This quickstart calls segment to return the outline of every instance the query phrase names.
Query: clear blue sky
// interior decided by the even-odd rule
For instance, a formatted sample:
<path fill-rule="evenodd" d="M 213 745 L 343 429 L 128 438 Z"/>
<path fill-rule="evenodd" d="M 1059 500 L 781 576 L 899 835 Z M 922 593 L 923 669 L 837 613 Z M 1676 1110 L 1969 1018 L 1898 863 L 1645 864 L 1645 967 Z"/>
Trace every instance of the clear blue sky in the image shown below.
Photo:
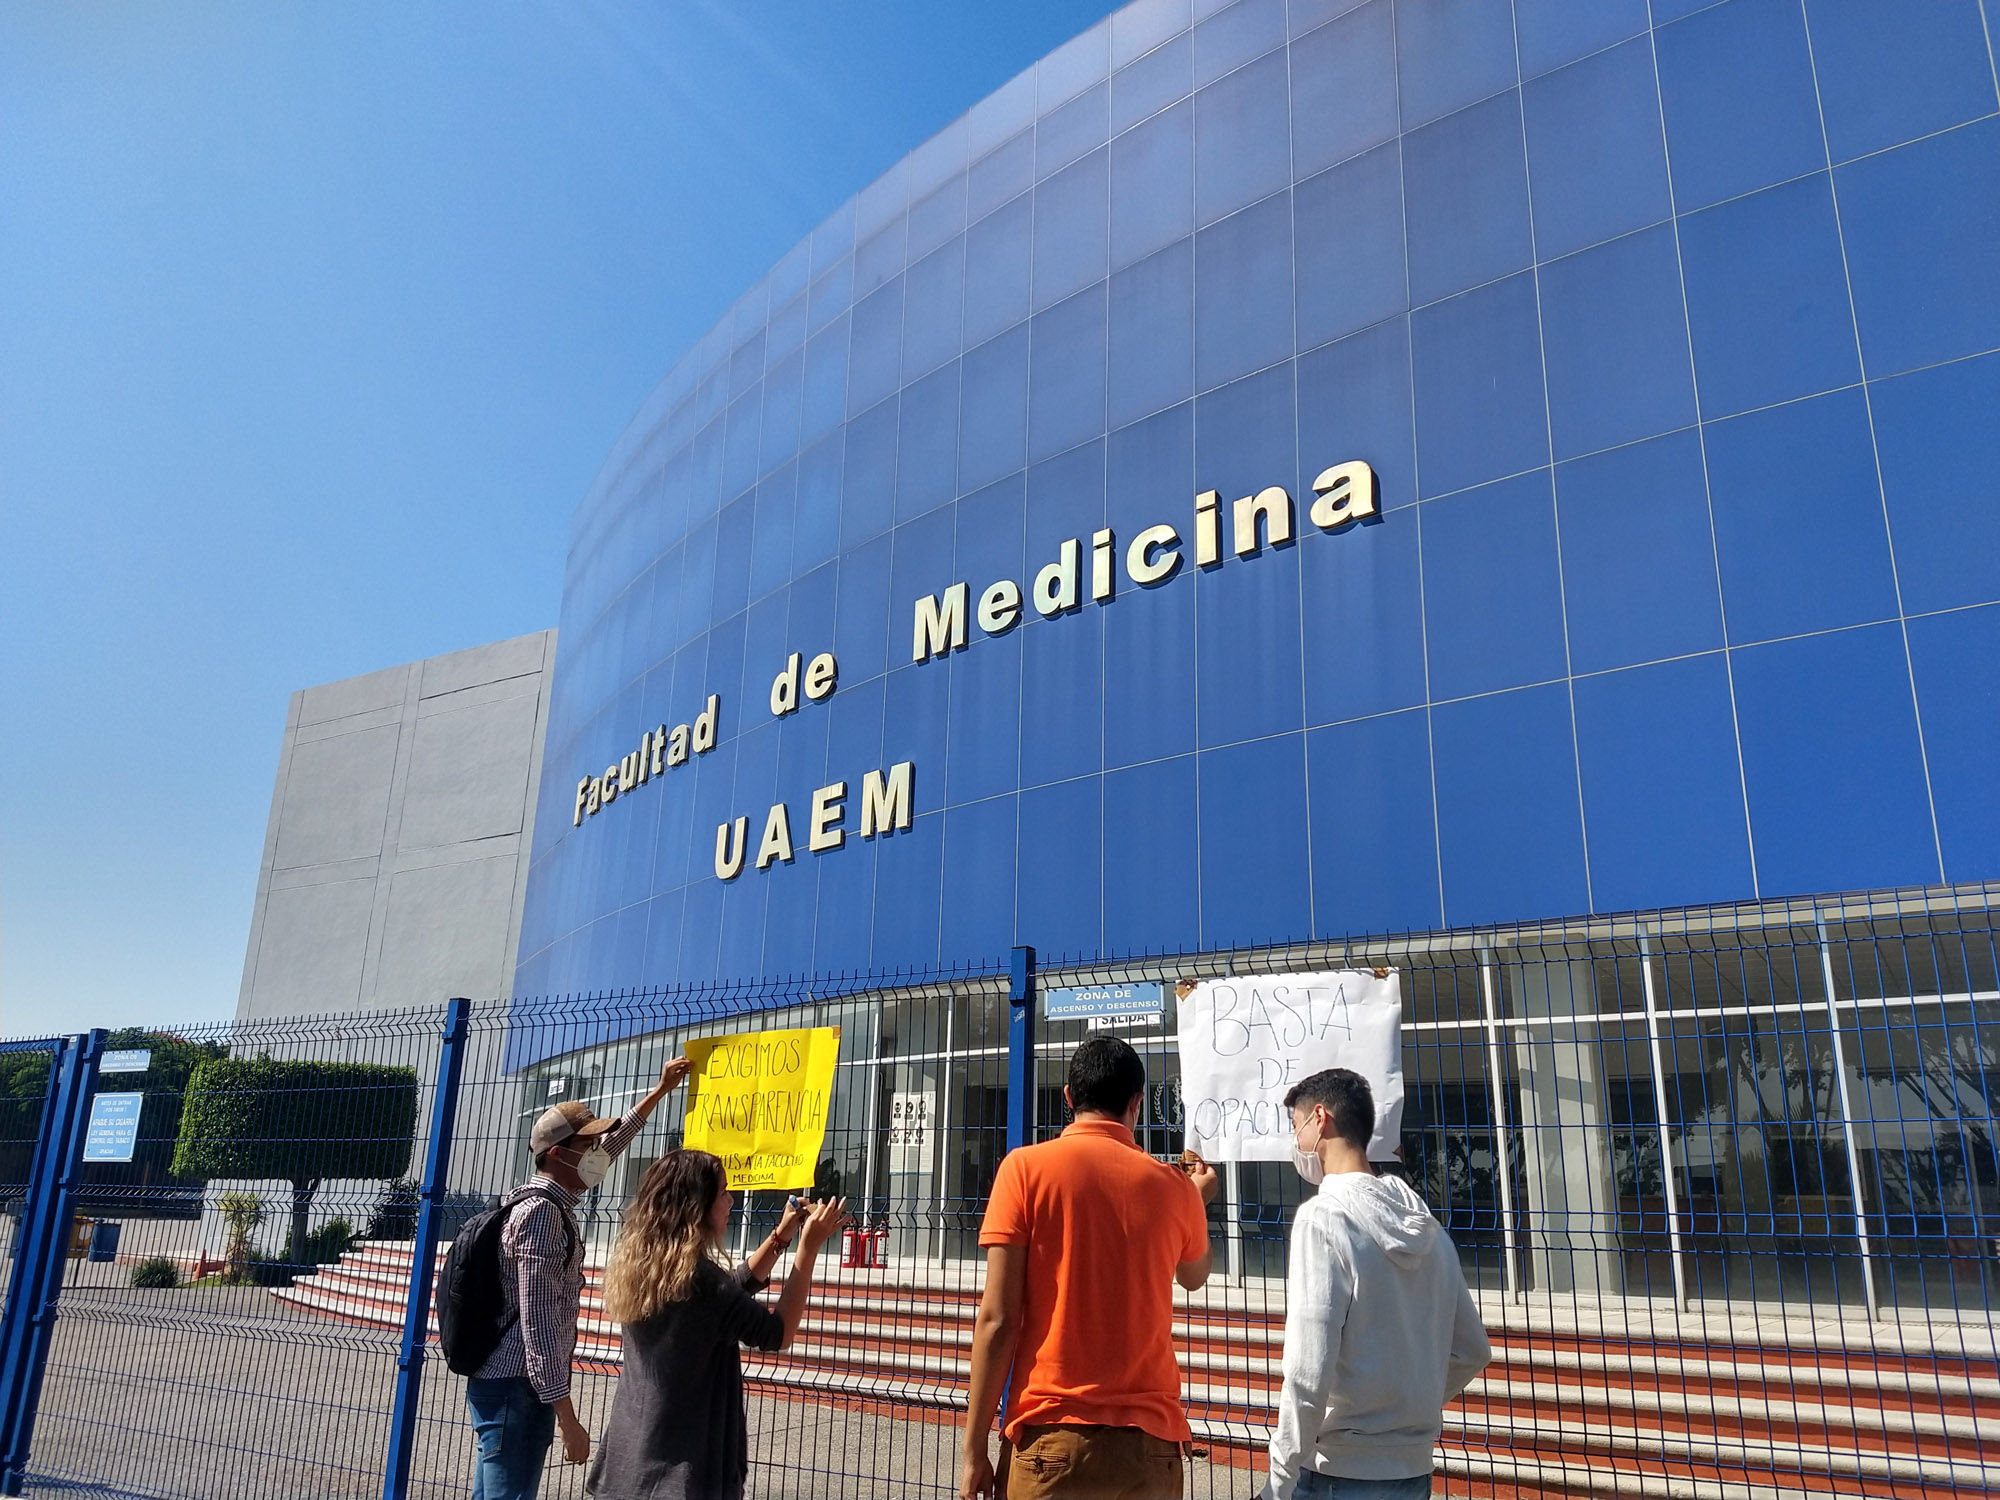
<path fill-rule="evenodd" d="M 654 3 L 20 4 L 0 7 L 0 1035 L 225 1017 L 233 1012 L 287 699 L 292 689 L 554 625 L 569 517 L 621 429 L 678 354 L 823 215 L 966 107 L 1112 7 L 1097 0 Z"/>

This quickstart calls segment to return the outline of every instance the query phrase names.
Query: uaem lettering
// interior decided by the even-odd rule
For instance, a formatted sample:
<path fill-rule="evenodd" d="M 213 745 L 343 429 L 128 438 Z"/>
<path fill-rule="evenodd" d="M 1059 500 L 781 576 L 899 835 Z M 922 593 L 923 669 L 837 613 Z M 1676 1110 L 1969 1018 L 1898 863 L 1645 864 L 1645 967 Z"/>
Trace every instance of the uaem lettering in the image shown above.
<path fill-rule="evenodd" d="M 746 814 L 716 825 L 714 871 L 717 878 L 727 882 L 740 876 L 748 863 L 761 873 L 775 863 L 790 863 L 796 858 L 789 806 L 781 801 L 769 806 L 753 862 L 749 854 L 750 818 Z M 858 837 L 872 839 L 911 828 L 913 815 L 914 761 L 904 761 L 891 766 L 886 773 L 874 770 L 865 773 L 861 790 Z M 807 825 L 809 852 L 823 852 L 843 846 L 847 831 L 841 826 L 846 814 L 847 782 L 826 784 L 813 793 Z"/>

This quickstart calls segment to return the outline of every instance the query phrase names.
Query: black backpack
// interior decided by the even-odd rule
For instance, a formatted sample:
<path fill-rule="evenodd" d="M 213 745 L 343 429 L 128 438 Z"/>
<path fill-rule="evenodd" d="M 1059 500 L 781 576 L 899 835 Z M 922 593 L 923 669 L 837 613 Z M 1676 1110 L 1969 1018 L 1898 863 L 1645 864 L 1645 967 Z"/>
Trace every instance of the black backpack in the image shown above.
<path fill-rule="evenodd" d="M 530 1185 L 509 1195 L 496 1206 L 470 1218 L 455 1237 L 438 1272 L 434 1299 L 441 1347 L 452 1372 L 473 1376 L 493 1354 L 519 1313 L 508 1308 L 502 1284 L 501 1247 L 503 1229 L 512 1210 L 531 1197 L 554 1203 L 561 1211 L 571 1254 L 575 1249 L 576 1233 L 565 1204 L 551 1191 Z"/>

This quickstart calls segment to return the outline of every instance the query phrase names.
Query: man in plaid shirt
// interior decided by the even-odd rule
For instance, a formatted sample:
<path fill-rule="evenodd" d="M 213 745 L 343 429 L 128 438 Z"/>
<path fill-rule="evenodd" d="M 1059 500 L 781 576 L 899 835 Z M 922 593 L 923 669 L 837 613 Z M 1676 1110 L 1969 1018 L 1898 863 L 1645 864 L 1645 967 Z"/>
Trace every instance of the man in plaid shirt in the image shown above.
<path fill-rule="evenodd" d="M 667 1093 L 684 1081 L 693 1066 L 685 1056 L 668 1060 L 656 1085 L 621 1117 L 599 1118 L 582 1102 L 565 1100 L 537 1118 L 529 1139 L 537 1171 L 511 1195 L 501 1238 L 502 1291 L 510 1320 L 498 1348 L 467 1383 L 467 1405 L 480 1448 L 473 1500 L 534 1500 L 554 1433 L 560 1428 L 566 1460 L 580 1465 L 588 1458 L 590 1437 L 571 1404 L 569 1388 L 583 1276 L 583 1248 L 573 1213 L 583 1193 L 597 1186 Z"/>

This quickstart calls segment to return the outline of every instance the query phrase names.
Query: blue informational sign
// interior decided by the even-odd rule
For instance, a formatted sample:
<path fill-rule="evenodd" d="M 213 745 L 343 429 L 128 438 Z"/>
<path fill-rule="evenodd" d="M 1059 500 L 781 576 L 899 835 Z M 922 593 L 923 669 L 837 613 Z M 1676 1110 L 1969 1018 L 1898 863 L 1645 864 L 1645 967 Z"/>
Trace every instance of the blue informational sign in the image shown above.
<path fill-rule="evenodd" d="M 132 1093 L 97 1094 L 93 1100 L 82 1160 L 86 1162 L 129 1162 L 133 1159 L 144 1094 Z"/>
<path fill-rule="evenodd" d="M 1165 1015 L 1165 986 L 1159 982 L 1134 985 L 1114 985 L 1049 989 L 1044 992 L 1043 1015 L 1046 1020 L 1069 1020 L 1109 1017 L 1156 1018 Z"/>
<path fill-rule="evenodd" d="M 99 1068 L 100 1074 L 143 1073 L 150 1068 L 151 1052 L 147 1049 L 130 1049 L 126 1050 L 107 1050 L 103 1055 Z"/>

